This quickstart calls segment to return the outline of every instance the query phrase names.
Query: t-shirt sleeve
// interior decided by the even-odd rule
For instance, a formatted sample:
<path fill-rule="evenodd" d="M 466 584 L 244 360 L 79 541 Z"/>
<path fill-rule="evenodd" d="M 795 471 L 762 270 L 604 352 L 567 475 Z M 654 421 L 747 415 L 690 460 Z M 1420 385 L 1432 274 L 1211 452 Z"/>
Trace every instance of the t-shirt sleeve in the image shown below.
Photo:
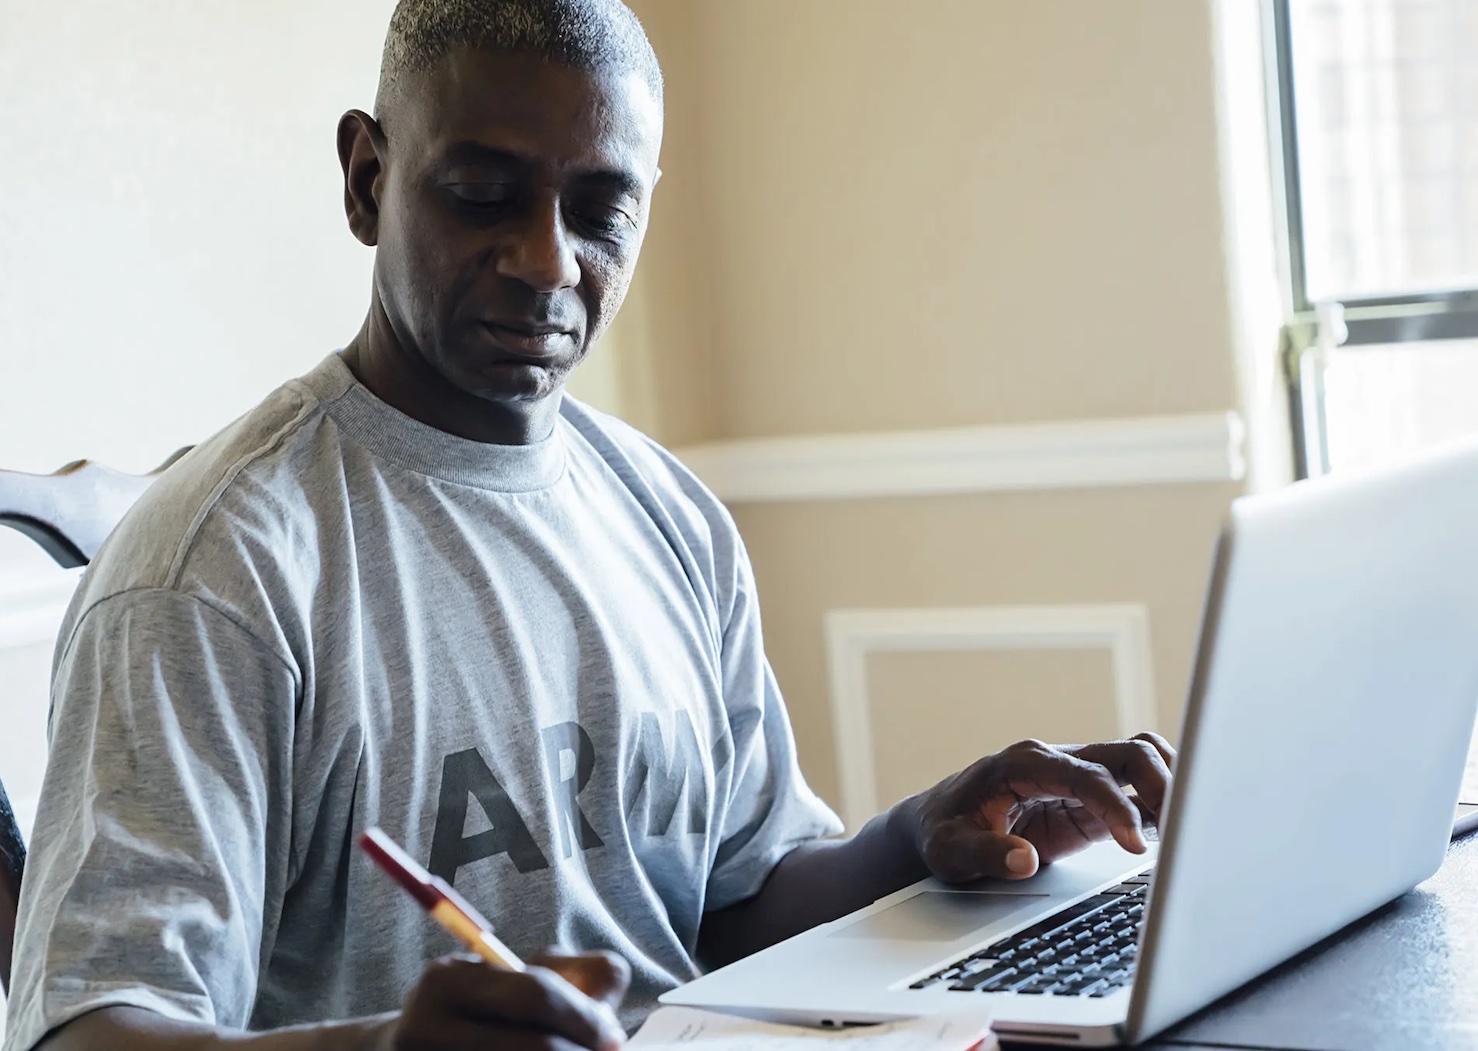
<path fill-rule="evenodd" d="M 290 746 L 298 678 L 287 663 L 224 613 L 194 597 L 146 588 L 108 598 L 84 612 L 59 652 L 53 687 L 49 759 L 22 891 L 5 1051 L 28 1050 L 54 1028 L 100 1006 L 128 1005 L 149 1009 L 174 1019 L 245 1028 L 255 996 L 263 942 L 264 901 L 280 900 L 286 855 Z"/>
<path fill-rule="evenodd" d="M 756 895 L 775 866 L 798 844 L 841 833 L 843 824 L 809 787 L 799 767 L 791 724 L 776 680 L 764 651 L 759 611 L 752 571 L 743 546 L 733 535 L 732 591 L 722 641 L 722 675 L 734 748 L 734 769 L 719 849 L 707 883 L 705 910 L 714 912 Z"/>

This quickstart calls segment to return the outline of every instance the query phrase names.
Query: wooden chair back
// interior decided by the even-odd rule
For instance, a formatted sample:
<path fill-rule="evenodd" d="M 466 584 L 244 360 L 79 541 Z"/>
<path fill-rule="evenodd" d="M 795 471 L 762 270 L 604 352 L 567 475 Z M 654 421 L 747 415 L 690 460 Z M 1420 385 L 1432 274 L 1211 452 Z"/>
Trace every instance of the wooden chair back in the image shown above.
<path fill-rule="evenodd" d="M 189 449 L 181 449 L 148 475 L 128 475 L 87 460 L 73 461 L 52 474 L 38 475 L 0 470 L 0 525 L 10 526 L 32 538 L 64 569 L 87 565 L 128 509 L 155 479 Z"/>
<path fill-rule="evenodd" d="M 124 474 L 85 460 L 72 462 L 51 475 L 38 475 L 0 470 L 0 525 L 10 526 L 35 540 L 63 569 L 87 565 L 129 508 L 159 475 L 189 449 L 181 449 L 153 472 L 140 476 Z M 0 982 L 8 993 L 19 895 L 26 857 L 24 839 L 4 787 L 0 783 Z"/>

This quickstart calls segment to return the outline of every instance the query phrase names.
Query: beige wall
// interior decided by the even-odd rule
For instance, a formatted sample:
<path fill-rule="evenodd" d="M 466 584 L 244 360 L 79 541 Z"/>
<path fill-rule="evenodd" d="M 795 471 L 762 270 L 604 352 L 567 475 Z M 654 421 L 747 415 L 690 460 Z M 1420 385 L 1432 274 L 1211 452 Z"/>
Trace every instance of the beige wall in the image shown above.
<path fill-rule="evenodd" d="M 0 274 L 0 463 L 47 471 L 74 457 L 105 455 L 115 466 L 148 470 L 176 448 L 214 432 L 286 378 L 301 373 L 354 334 L 366 308 L 371 255 L 346 231 L 334 138 L 336 120 L 345 109 L 372 103 L 381 39 L 394 0 L 135 0 L 126 4 L 0 0 Z"/>
<path fill-rule="evenodd" d="M 622 378 L 618 400 L 609 404 L 634 424 L 672 444 L 689 444 L 714 437 L 719 386 L 714 382 L 713 335 L 716 330 L 712 296 L 714 273 L 706 259 L 696 258 L 694 248 L 711 229 L 706 136 L 707 109 L 702 90 L 706 57 L 696 44 L 706 11 L 691 0 L 643 0 L 633 5 L 644 17 L 650 38 L 662 57 L 667 88 L 667 125 L 655 209 L 638 275 L 623 310 L 594 358 L 617 357 Z"/>
<path fill-rule="evenodd" d="M 671 443 L 1235 410 L 1241 401 L 1225 239 L 1212 0 L 1121 0 L 1112 4 L 991 0 L 743 0 L 647 0 L 637 3 L 668 71 L 671 103 L 663 185 L 633 314 L 619 334 L 625 388 L 664 408 L 639 420 Z M 1160 728 L 1176 731 L 1214 535 L 1238 483 L 734 506 L 761 580 L 770 655 L 789 698 L 805 765 L 819 790 L 839 801 L 822 618 L 832 609 L 1138 603 L 1149 609 Z M 983 752 L 1024 734 L 1101 735 L 1113 693 L 1101 652 L 879 657 L 868 692 L 880 796 L 948 771 L 973 745 Z M 897 744 L 900 708 L 917 706 L 919 737 Z M 708 408 L 705 420 L 663 415 L 671 400 Z"/>
<path fill-rule="evenodd" d="M 764 608 L 767 649 L 789 702 L 805 769 L 819 792 L 840 806 L 822 623 L 827 611 L 840 608 L 905 608 L 1142 603 L 1149 609 L 1160 730 L 1176 735 L 1216 530 L 1236 486 L 1206 486 L 971 496 L 741 507 L 736 515 L 755 563 Z M 1054 656 L 1046 653 L 982 676 L 980 663 L 933 656 L 913 658 L 947 665 L 940 673 L 920 679 L 916 696 L 906 695 L 896 674 L 870 685 L 878 787 L 910 783 L 920 788 L 957 768 L 962 734 L 975 734 L 980 755 L 1027 736 L 1060 740 L 1092 740 L 1113 724 L 1111 684 L 1100 661 L 1098 681 L 1088 682 L 1081 662 L 1090 650 L 1060 654 L 1077 671 L 1053 670 Z M 906 705 L 916 707 L 915 738 L 902 750 L 884 731 Z M 951 718 L 940 698 L 971 700 Z"/>
<path fill-rule="evenodd" d="M 1224 277 L 1210 8 L 1206 0 L 1126 0 L 1111 4 L 945 0 L 906 5 L 886 0 L 651 0 L 640 4 L 670 77 L 675 119 L 668 132 L 664 195 L 681 179 L 684 275 L 707 268 L 717 290 L 711 329 L 680 334 L 713 345 L 705 386 L 719 390 L 711 436 L 736 437 L 1169 412 L 1228 407 L 1234 403 L 1231 331 Z M 645 265 L 647 311 L 687 313 L 691 304 L 662 281 L 675 223 L 664 196 Z M 703 180 L 704 209 L 695 220 L 690 202 L 693 180 Z M 687 115 L 696 97 L 702 120 Z"/>

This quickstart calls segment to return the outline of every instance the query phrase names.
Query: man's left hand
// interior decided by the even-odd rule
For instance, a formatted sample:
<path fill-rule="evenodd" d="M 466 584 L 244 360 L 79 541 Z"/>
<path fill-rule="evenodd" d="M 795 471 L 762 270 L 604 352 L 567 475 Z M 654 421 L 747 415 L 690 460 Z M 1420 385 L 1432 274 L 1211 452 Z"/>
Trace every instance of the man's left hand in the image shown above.
<path fill-rule="evenodd" d="M 893 817 L 907 819 L 923 862 L 934 876 L 948 882 L 965 882 L 980 878 L 1021 879 L 1035 874 L 1039 867 L 1110 837 L 1131 853 L 1145 853 L 1144 824 L 1157 822 L 1168 793 L 1175 752 L 1160 735 L 1145 732 L 1130 740 L 1086 745 L 1051 746 L 1038 741 L 1023 741 L 985 758 L 906 803 Z"/>

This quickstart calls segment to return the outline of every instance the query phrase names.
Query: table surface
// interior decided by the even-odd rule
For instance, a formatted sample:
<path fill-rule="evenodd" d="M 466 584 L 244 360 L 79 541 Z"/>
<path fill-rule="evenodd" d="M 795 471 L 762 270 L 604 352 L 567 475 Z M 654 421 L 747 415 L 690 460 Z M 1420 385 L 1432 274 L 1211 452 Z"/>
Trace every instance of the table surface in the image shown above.
<path fill-rule="evenodd" d="M 1264 1051 L 1442 1051 L 1478 1048 L 1478 837 L 1475 833 L 1453 843 L 1439 873 L 1408 894 L 1199 1013 L 1144 1047 L 1164 1051 L 1226 1051 L 1231 1048 Z M 1005 1044 L 1010 1051 L 1022 1051 L 1026 1045 Z"/>

